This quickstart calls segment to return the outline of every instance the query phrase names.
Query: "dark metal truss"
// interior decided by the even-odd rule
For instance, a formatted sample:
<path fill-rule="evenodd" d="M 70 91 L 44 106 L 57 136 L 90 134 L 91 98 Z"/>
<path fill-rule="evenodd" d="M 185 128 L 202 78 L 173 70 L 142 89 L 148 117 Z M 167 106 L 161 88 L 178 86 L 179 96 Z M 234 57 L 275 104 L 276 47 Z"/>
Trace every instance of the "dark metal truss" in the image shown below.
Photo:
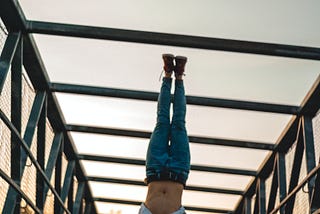
<path fill-rule="evenodd" d="M 55 96 L 53 92 L 72 93 L 94 96 L 102 96 L 153 101 L 157 100 L 158 93 L 150 92 L 65 84 L 51 83 L 32 35 L 34 33 L 121 41 L 226 51 L 315 60 L 320 60 L 320 49 L 318 48 L 211 38 L 118 29 L 43 22 L 26 20 L 17 0 L 1 0 L 0 15 L 9 32 L 5 45 L 0 57 L 0 92 L 1 92 L 11 64 L 11 105 L 11 111 L 16 113 L 9 118 L 0 110 L 0 118 L 4 122 L 11 132 L 11 174 L 8 175 L 0 169 L 0 175 L 10 186 L 2 213 L 19 213 L 20 204 L 22 197 L 36 213 L 42 213 L 49 188 L 55 197 L 54 213 L 97 213 L 94 201 L 139 205 L 142 202 L 105 198 L 94 198 L 87 181 L 114 183 L 143 186 L 142 181 L 120 179 L 101 177 L 87 177 L 84 173 L 80 160 L 86 160 L 118 163 L 123 164 L 145 165 L 145 161 L 141 160 L 88 155 L 75 153 L 73 142 L 67 132 L 81 132 L 143 138 L 149 138 L 152 133 L 133 130 L 127 130 L 102 127 L 94 127 L 66 124 Z M 189 210 L 222 213 L 248 214 L 255 213 L 292 213 L 295 201 L 295 195 L 307 183 L 310 213 L 319 213 L 320 207 L 320 164 L 315 162 L 315 156 L 312 123 L 312 119 L 320 109 L 320 76 L 315 83 L 300 106 L 294 106 L 190 96 L 186 97 L 188 104 L 255 111 L 286 114 L 293 115 L 291 120 L 275 144 L 189 136 L 191 143 L 237 147 L 252 149 L 267 150 L 272 152 L 266 159 L 258 171 L 192 165 L 191 170 L 235 174 L 254 177 L 245 190 L 210 188 L 198 186 L 187 186 L 186 190 L 237 195 L 242 195 L 234 210 L 194 207 L 185 207 Z M 24 137 L 21 133 L 21 74 L 22 66 L 24 66 L 35 89 L 37 91 Z M 27 157 L 37 169 L 36 184 L 36 204 L 20 189 L 21 178 L 25 168 Z M 45 137 L 45 129 L 46 119 L 49 120 L 55 134 L 47 165 L 44 165 Z M 285 153 L 295 144 L 295 152 L 293 165 L 290 175 L 286 175 Z M 68 160 L 68 164 L 64 181 L 61 187 L 61 160 L 63 152 Z M 307 175 L 299 184 L 299 177 L 304 153 L 306 158 L 307 168 Z M 31 153 L 30 148 L 33 137 L 37 129 L 37 158 Z M 270 194 L 266 196 L 266 188 L 265 181 L 270 175 L 272 179 Z M 78 181 L 78 187 L 73 200 L 73 181 L 75 176 Z M 55 185 L 51 185 L 50 181 L 55 168 Z M 278 194 L 280 203 L 276 205 L 276 198 Z M 64 204 L 68 197 L 68 205 Z M 269 196 L 268 205 L 265 201 Z"/>

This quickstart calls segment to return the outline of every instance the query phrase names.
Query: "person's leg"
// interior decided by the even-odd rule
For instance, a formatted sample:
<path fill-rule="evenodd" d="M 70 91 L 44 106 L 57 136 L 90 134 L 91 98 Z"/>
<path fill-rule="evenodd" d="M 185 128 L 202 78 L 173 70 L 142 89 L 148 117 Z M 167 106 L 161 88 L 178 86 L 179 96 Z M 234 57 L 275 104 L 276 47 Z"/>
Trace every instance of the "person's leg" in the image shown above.
<path fill-rule="evenodd" d="M 149 146 L 147 151 L 146 164 L 146 170 L 147 178 L 163 171 L 167 167 L 168 161 L 168 147 L 170 132 L 170 108 L 171 90 L 172 80 L 171 75 L 168 68 L 164 67 L 165 71 L 166 71 L 165 76 L 163 80 L 160 92 L 158 99 L 157 114 L 157 122 L 153 132 L 150 139 Z M 165 65 L 166 66 L 170 65 L 170 60 L 171 55 L 163 55 L 164 59 Z M 173 55 L 171 60 L 173 64 Z M 165 61 L 165 60 L 169 60 L 169 62 Z"/>
<path fill-rule="evenodd" d="M 186 100 L 184 87 L 184 83 L 182 79 L 183 71 L 179 70 L 176 73 L 175 88 L 173 106 L 173 115 L 171 129 L 170 157 L 169 168 L 172 171 L 176 173 L 181 177 L 182 175 L 182 182 L 185 183 L 188 177 L 189 172 L 190 168 L 190 157 L 189 140 L 187 134 L 185 123 L 186 111 Z M 184 60 L 183 69 L 186 62 L 186 58 L 182 60 Z M 176 60 L 177 66 L 180 62 Z"/>

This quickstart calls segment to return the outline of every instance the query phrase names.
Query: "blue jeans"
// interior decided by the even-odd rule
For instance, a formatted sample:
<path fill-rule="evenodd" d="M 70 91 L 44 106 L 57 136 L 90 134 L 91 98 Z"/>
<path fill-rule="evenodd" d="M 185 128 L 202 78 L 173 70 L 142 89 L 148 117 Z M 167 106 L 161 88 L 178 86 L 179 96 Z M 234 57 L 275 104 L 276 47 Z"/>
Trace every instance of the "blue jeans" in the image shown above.
<path fill-rule="evenodd" d="M 157 180 L 170 180 L 185 184 L 190 170 L 190 156 L 189 141 L 185 125 L 186 107 L 186 100 L 183 82 L 182 80 L 175 80 L 175 89 L 173 101 L 173 116 L 170 124 L 170 114 L 171 92 L 172 78 L 163 78 L 163 81 L 158 99 L 157 116 L 157 121 L 156 126 L 151 136 L 147 153 L 146 164 L 147 183 Z"/>

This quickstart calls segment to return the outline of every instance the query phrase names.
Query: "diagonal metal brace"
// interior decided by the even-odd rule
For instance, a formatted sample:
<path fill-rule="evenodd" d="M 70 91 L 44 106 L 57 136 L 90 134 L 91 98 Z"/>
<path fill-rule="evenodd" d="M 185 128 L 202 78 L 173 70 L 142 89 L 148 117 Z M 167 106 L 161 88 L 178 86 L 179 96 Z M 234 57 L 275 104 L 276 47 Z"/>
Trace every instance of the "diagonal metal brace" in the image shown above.
<path fill-rule="evenodd" d="M 63 135 L 62 133 L 56 133 L 54 137 L 50 153 L 49 158 L 47 162 L 47 167 L 46 165 L 45 171 L 46 177 L 50 180 L 55 166 L 59 151 L 61 146 Z M 44 190 L 44 196 L 46 196 L 49 189 L 49 188 L 45 183 Z M 44 202 L 45 204 L 46 197 L 44 198 Z"/>
<path fill-rule="evenodd" d="M 19 32 L 18 32 L 9 33 L 9 34 L 7 38 L 3 49 L 0 58 L 0 94 L 2 91 L 3 87 L 11 64 L 18 45 L 19 41 L 21 37 L 21 33 Z"/>
<path fill-rule="evenodd" d="M 24 136 L 23 138 L 26 143 L 28 146 L 30 148 L 35 131 L 39 120 L 40 116 L 44 103 L 46 96 L 46 92 L 42 91 L 38 91 L 36 95 L 29 118 Z M 21 168 L 20 173 L 21 171 L 21 177 L 22 177 L 26 163 L 27 159 L 27 156 L 25 152 L 23 151 L 22 150 L 21 159 Z"/>
<path fill-rule="evenodd" d="M 65 202 L 69 192 L 70 186 L 72 182 L 71 182 L 73 178 L 75 165 L 75 161 L 74 160 L 70 160 L 68 163 L 68 164 L 64 180 L 64 182 L 61 195 L 61 199 L 64 203 Z M 61 212 L 62 213 L 63 213 L 62 209 Z"/>

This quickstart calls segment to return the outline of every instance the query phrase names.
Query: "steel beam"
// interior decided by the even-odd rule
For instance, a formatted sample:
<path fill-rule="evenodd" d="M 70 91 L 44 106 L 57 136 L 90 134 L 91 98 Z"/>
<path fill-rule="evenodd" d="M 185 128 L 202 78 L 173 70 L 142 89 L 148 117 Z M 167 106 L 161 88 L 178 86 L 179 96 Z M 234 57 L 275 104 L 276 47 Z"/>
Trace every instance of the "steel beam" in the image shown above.
<path fill-rule="evenodd" d="M 277 162 L 278 160 L 277 169 L 278 178 L 279 194 L 279 200 L 281 201 L 285 198 L 287 194 L 287 190 L 286 173 L 286 169 L 285 154 L 283 153 L 278 153 L 278 157 Z M 280 210 L 280 214 L 285 214 L 285 210 L 284 207 L 281 207 Z"/>
<path fill-rule="evenodd" d="M 67 198 L 68 198 L 67 203 L 68 201 L 68 209 L 71 211 L 73 211 L 74 199 L 73 200 L 74 190 L 74 171 L 76 170 L 73 170 L 73 174 L 71 178 L 70 185 Z"/>
<path fill-rule="evenodd" d="M 13 189 L 17 192 L 17 194 L 21 195 L 24 200 L 30 205 L 35 212 L 40 214 L 42 213 L 36 206 L 28 196 L 21 190 L 20 186 L 19 186 L 8 176 L 6 174 L 1 168 L 0 171 L 0 177 L 2 177 L 12 188 Z M 3 207 L 2 213 L 5 214 L 10 213 L 4 208 Z"/>
<path fill-rule="evenodd" d="M 43 170 L 44 172 L 45 166 L 45 154 L 46 134 L 46 128 L 47 108 L 47 99 L 45 99 L 41 112 L 38 124 L 37 135 L 37 160 L 40 166 Z M 44 180 L 40 172 L 38 171 L 37 170 L 36 177 L 36 204 L 38 208 L 42 211 L 43 211 L 44 207 L 44 203 L 46 196 L 44 193 Z"/>
<path fill-rule="evenodd" d="M 11 122 L 2 111 L 0 108 L 0 118 L 4 123 L 10 130 L 10 131 L 14 133 L 19 141 L 24 151 L 26 152 L 30 159 L 33 165 L 35 166 L 36 170 L 40 172 L 43 177 L 44 180 L 51 190 L 56 197 L 58 195 L 54 188 L 51 184 L 47 177 L 45 176 L 45 172 L 44 172 L 34 156 L 31 151 L 29 147 L 25 141 L 20 135 L 18 131 L 16 129 L 12 124 Z M 70 213 L 64 205 L 60 198 L 59 196 L 58 201 L 59 202 L 61 207 L 66 211 L 64 212 Z M 9 195 L 9 197 L 16 198 L 16 196 L 10 194 L 10 187 L 9 190 L 7 194 L 7 198 Z M 9 210 L 3 209 L 8 212 L 3 212 L 6 213 L 11 213 L 12 211 L 13 210 Z"/>
<path fill-rule="evenodd" d="M 61 183 L 62 177 L 61 179 L 62 167 L 62 158 L 63 148 L 61 145 L 59 149 L 58 148 L 57 159 L 55 165 L 55 189 L 57 193 L 54 198 L 54 213 L 59 213 L 61 212 L 61 208 L 59 205 L 59 198 L 57 197 L 61 197 Z M 62 144 L 63 142 L 63 138 L 61 142 Z"/>
<path fill-rule="evenodd" d="M 316 80 L 307 94 L 304 99 L 301 105 L 301 111 L 300 109 L 301 115 L 303 115 L 308 116 L 312 118 L 316 115 L 319 110 L 320 106 L 320 101 L 319 103 L 320 97 L 320 76 L 319 74 Z"/>
<path fill-rule="evenodd" d="M 275 154 L 275 151 L 283 152 L 287 152 L 294 142 L 296 138 L 298 127 L 299 121 L 298 117 L 294 116 L 288 124 L 277 141 L 275 150 L 272 155 L 270 155 L 262 166 L 258 171 L 258 177 L 263 177 L 267 178 L 270 174 L 272 172 Z M 305 98 L 301 105 L 301 114 L 311 116 L 309 117 L 314 117 L 318 110 L 319 110 L 320 104 L 318 100 L 320 100 L 320 75 L 318 77 L 311 89 L 309 90 L 308 94 Z M 248 186 L 247 190 L 245 192 L 244 196 L 248 196 L 252 196 L 254 192 L 255 183 L 257 179 L 256 177 Z M 239 205 L 245 199 L 243 197 L 238 203 L 235 210 L 235 213 L 241 213 Z"/>
<path fill-rule="evenodd" d="M 267 214 L 273 214 L 277 213 L 278 210 L 283 206 L 288 203 L 288 201 L 294 197 L 299 190 L 303 188 L 303 187 L 308 181 L 309 180 L 313 177 L 317 175 L 319 175 L 320 171 L 320 164 L 318 164 L 297 186 L 296 184 L 295 188 L 290 192 L 289 192 L 287 196 L 280 202 L 276 208 L 269 213 Z"/>
<path fill-rule="evenodd" d="M 245 110 L 258 111 L 274 113 L 289 114 L 295 115 L 299 114 L 299 107 L 297 106 L 274 104 L 255 102 L 244 101 L 223 99 L 215 98 L 204 97 L 190 96 L 186 96 L 187 104 L 193 105 L 225 108 Z M 50 90 L 53 92 L 58 92 L 69 93 L 98 96 L 109 97 L 123 98 L 130 99 L 152 101 L 157 101 L 159 93 L 142 91 L 131 90 L 99 87 L 77 85 L 54 83 L 50 83 Z M 172 94 L 171 100 L 173 100 L 173 96 Z"/>
<path fill-rule="evenodd" d="M 304 150 L 303 133 L 302 120 L 300 120 L 299 130 L 297 138 L 297 140 L 294 157 L 293 163 L 290 176 L 291 175 L 290 179 L 288 192 L 292 192 L 295 187 L 297 186 L 299 179 L 301 169 L 302 161 Z M 288 201 L 285 207 L 285 213 L 292 213 L 293 211 L 295 200 L 295 195 L 293 195 Z"/>
<path fill-rule="evenodd" d="M 24 140 L 29 148 L 30 148 L 32 141 L 33 136 L 40 117 L 40 113 L 42 109 L 46 94 L 43 92 L 38 92 L 35 98 L 29 118 L 27 125 L 26 132 L 25 130 Z M 6 200 L 4 207 L 4 210 L 9 213 L 13 212 L 16 208 L 15 208 L 17 200 L 19 200 L 18 193 L 11 188 L 13 187 L 9 187 L 9 189 L 7 193 Z M 20 180 L 22 177 L 26 163 L 28 157 L 25 151 L 26 150 L 21 150 L 21 152 L 20 161 L 19 165 L 20 165 Z M 15 139 L 17 134 L 20 136 L 19 130 L 15 130 L 18 132 L 16 133 L 11 132 L 12 135 L 15 135 Z"/>
<path fill-rule="evenodd" d="M 92 201 L 88 202 L 87 202 L 85 206 L 85 209 L 84 214 L 91 214 L 92 212 L 92 207 L 94 206 L 94 202 L 90 202 Z"/>
<path fill-rule="evenodd" d="M 243 214 L 251 214 L 252 208 L 251 209 L 252 205 L 251 198 L 247 197 L 246 197 L 244 203 L 244 210 Z"/>
<path fill-rule="evenodd" d="M 305 150 L 305 156 L 306 160 L 307 172 L 308 173 L 316 166 L 316 162 L 315 159 L 316 159 L 315 155 L 314 140 L 314 136 L 312 124 L 312 118 L 308 117 L 302 117 L 303 137 L 304 144 Z M 312 196 L 312 192 L 315 184 L 315 179 L 313 176 L 308 182 L 308 187 L 309 203 L 311 203 Z"/>
<path fill-rule="evenodd" d="M 21 135 L 22 118 L 21 120 L 22 114 L 22 73 L 23 59 L 22 55 L 23 51 L 23 43 L 21 38 L 17 47 L 15 53 L 12 63 L 11 70 L 11 113 L 11 120 L 13 125 Z M 15 134 L 11 132 L 11 177 L 19 187 L 21 182 L 20 175 L 20 161 L 21 155 L 21 147 L 18 139 Z M 20 205 L 21 199 L 20 195 L 17 195 L 14 211 L 15 214 L 20 214 Z M 5 203 L 9 204 L 14 203 L 9 200 L 9 201 Z"/>
<path fill-rule="evenodd" d="M 56 133 L 54 137 L 50 151 L 49 157 L 47 163 L 45 170 L 45 174 L 48 179 L 51 180 L 51 177 L 55 166 L 59 155 L 59 152 L 61 152 L 61 146 L 63 134 L 60 132 L 61 133 Z M 46 184 L 44 187 L 43 195 L 46 196 L 48 192 L 49 188 Z M 46 197 L 43 199 L 46 200 Z M 57 175 L 57 172 L 56 173 Z M 44 202 L 45 204 L 45 201 Z"/>
<path fill-rule="evenodd" d="M 279 181 L 278 176 L 278 170 L 279 170 L 278 166 L 278 162 L 279 156 L 277 156 L 274 162 L 273 173 L 272 177 L 272 181 L 270 189 L 268 204 L 267 209 L 267 213 L 268 213 L 274 209 L 275 203 L 276 200 Z"/>
<path fill-rule="evenodd" d="M 244 193 L 243 192 L 239 190 L 229 189 L 224 189 L 214 188 L 195 186 L 189 186 L 189 185 L 185 187 L 185 190 L 195 191 L 208 192 L 215 193 L 228 194 L 237 195 L 241 195 Z M 89 181 L 98 182 L 102 182 L 120 184 L 134 185 L 141 186 L 146 186 L 146 184 L 145 183 L 141 181 L 131 180 L 118 179 L 114 178 L 100 177 L 90 177 L 89 175 L 88 180 Z"/>
<path fill-rule="evenodd" d="M 133 205 L 140 206 L 141 204 L 141 202 L 140 201 L 136 201 L 124 200 L 116 199 L 96 197 L 95 199 L 94 197 L 94 201 L 110 203 L 118 203 L 122 204 Z M 230 213 L 233 211 L 229 210 L 220 209 L 208 208 L 204 208 L 188 206 L 184 206 L 186 210 L 195 211 L 205 212 L 218 213 Z"/>
<path fill-rule="evenodd" d="M 256 187 L 256 195 L 254 207 L 254 214 L 266 214 L 266 201 L 265 184 L 265 180 L 259 179 L 259 180 Z"/>
<path fill-rule="evenodd" d="M 64 181 L 61 194 L 61 199 L 64 203 L 66 201 L 69 191 L 73 178 L 74 173 L 75 161 L 71 160 L 69 160 L 67 167 L 66 173 L 64 179 Z"/>
<path fill-rule="evenodd" d="M 276 145 L 269 143 L 264 143 L 245 141 L 229 140 L 225 139 L 211 138 L 192 136 L 189 136 L 190 143 L 202 144 L 209 145 L 213 145 L 226 146 L 244 148 L 252 149 L 269 150 L 274 150 Z M 70 124 L 65 126 L 67 131 L 82 132 L 87 133 L 102 134 L 120 136 L 133 137 L 150 139 L 151 133 L 152 132 L 136 131 L 137 130 L 118 129 L 103 127 L 84 126 L 78 125 L 72 125 Z"/>
<path fill-rule="evenodd" d="M 73 212 L 71 213 L 75 214 L 79 214 L 79 213 L 81 209 L 80 209 L 82 205 L 82 201 L 85 187 L 85 183 L 83 182 L 79 182 L 78 185 L 76 196 L 73 208 Z"/>
<path fill-rule="evenodd" d="M 27 33 L 36 33 L 54 35 L 88 38 L 112 40 L 119 41 L 140 43 L 149 44 L 164 45 L 202 49 L 211 50 L 215 50 L 266 55 L 275 56 L 288 57 L 304 59 L 320 60 L 320 48 L 305 47 L 289 45 L 244 41 L 227 39 L 223 39 L 206 37 L 181 35 L 176 34 L 160 33 L 109 28 L 67 24 L 33 21 L 26 21 Z"/>
<path fill-rule="evenodd" d="M 133 159 L 119 158 L 103 156 L 79 154 L 77 159 L 84 160 L 96 161 L 105 162 L 116 163 L 134 165 L 138 165 L 142 166 L 146 165 L 144 160 Z M 234 174 L 248 176 L 256 176 L 256 172 L 255 171 L 247 170 L 236 169 L 226 168 L 216 167 L 212 167 L 197 165 L 191 165 L 191 170 L 208 172 L 223 173 L 230 174 Z"/>
<path fill-rule="evenodd" d="M 21 37 L 21 33 L 19 32 L 10 32 L 7 38 L 3 49 L 0 56 L 0 95 L 2 91 L 4 86 L 4 85 L 9 69 L 10 66 L 14 57 L 15 53 L 16 50 Z"/>
<path fill-rule="evenodd" d="M 24 61 L 23 63 L 29 78 L 35 90 L 40 91 L 45 90 L 49 91 L 49 78 L 39 52 L 39 51 L 32 35 L 24 35 L 24 48 L 23 53 Z M 9 31 L 24 31 L 26 26 L 26 19 L 22 10 L 17 0 L 2 0 L 1 3 L 0 12 L 1 18 L 4 23 Z M 63 131 L 65 132 L 64 127 L 65 120 L 63 118 L 60 110 L 57 104 L 57 101 L 49 92 L 48 97 L 48 118 L 52 127 L 56 132 Z M 78 180 L 84 180 L 86 179 L 83 171 L 83 167 L 76 159 L 76 173 Z M 67 138 L 66 142 L 71 145 L 65 145 L 68 151 L 66 155 L 70 157 L 75 155 L 73 142 Z M 89 186 L 86 192 L 87 197 L 92 198 L 92 194 Z M 93 213 L 98 213 L 95 206 L 93 203 L 92 210 Z"/>
<path fill-rule="evenodd" d="M 37 92 L 31 111 L 29 118 L 24 136 L 24 140 L 27 144 L 29 148 L 30 148 L 35 131 L 38 123 L 43 106 L 45 101 L 46 95 L 46 93 L 42 91 L 38 91 L 40 92 Z M 22 150 L 21 161 L 21 177 L 22 177 L 27 159 L 27 156 L 25 152 L 23 151 Z"/>
<path fill-rule="evenodd" d="M 319 212 L 320 208 L 320 173 L 318 172 L 316 176 L 314 189 L 312 191 L 312 199 L 310 204 L 311 206 L 310 210 L 313 211 L 310 213 L 315 213 L 317 209 Z M 320 161 L 319 164 L 320 166 Z"/>

